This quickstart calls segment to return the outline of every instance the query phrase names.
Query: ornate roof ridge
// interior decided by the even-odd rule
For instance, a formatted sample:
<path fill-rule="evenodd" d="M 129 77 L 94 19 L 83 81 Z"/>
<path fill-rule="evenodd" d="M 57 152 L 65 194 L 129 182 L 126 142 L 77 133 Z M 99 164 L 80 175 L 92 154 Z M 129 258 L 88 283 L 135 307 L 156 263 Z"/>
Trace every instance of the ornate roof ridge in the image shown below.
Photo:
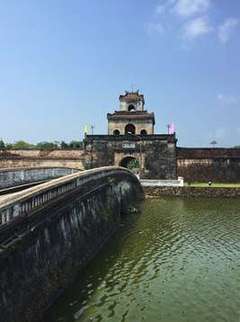
<path fill-rule="evenodd" d="M 138 115 L 136 114 L 141 115 L 154 114 L 154 112 L 149 112 L 146 110 L 141 111 L 137 110 L 131 111 L 123 111 L 125 110 L 121 111 L 115 110 L 114 113 L 107 113 L 110 114 L 125 115 Z"/>
<path fill-rule="evenodd" d="M 144 95 L 139 93 L 139 90 L 135 91 L 131 91 L 131 92 L 127 91 L 126 90 L 124 95 L 120 95 L 119 98 L 120 101 L 131 101 L 131 100 L 135 101 L 133 100 L 142 101 L 144 102 Z"/>

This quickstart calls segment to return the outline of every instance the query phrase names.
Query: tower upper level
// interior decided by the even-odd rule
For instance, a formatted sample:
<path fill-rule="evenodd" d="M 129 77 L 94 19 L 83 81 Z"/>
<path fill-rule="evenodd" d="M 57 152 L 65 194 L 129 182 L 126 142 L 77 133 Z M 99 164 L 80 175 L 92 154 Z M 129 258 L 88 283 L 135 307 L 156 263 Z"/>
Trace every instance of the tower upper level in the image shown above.
<path fill-rule="evenodd" d="M 154 130 L 155 120 L 154 113 L 150 113 L 145 110 L 144 107 L 145 104 L 144 95 L 139 93 L 139 91 L 134 92 L 130 92 L 126 91 L 124 95 L 119 95 L 120 106 L 120 110 L 115 112 L 111 114 L 109 113 L 107 114 L 108 124 L 108 135 L 125 135 L 130 133 L 136 135 L 143 135 L 154 134 Z"/>
<path fill-rule="evenodd" d="M 144 95 L 138 93 L 140 91 L 132 92 L 125 91 L 125 95 L 121 95 L 119 96 L 120 106 L 120 111 L 134 112 L 135 111 L 144 111 L 144 106 L 145 102 L 144 99 Z"/>

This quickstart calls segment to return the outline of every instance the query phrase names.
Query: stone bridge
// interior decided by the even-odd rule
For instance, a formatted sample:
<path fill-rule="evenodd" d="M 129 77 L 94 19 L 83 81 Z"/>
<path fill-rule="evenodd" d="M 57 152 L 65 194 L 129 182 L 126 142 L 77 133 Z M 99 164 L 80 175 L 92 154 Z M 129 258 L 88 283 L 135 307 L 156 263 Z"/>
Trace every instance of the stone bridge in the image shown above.
<path fill-rule="evenodd" d="M 104 167 L 96 169 L 74 173 L 39 185 L 20 192 L 0 197 L 0 313 L 0 321 L 9 322 L 31 322 L 39 320 L 44 311 L 54 300 L 73 280 L 80 268 L 87 264 L 114 232 L 118 227 L 122 214 L 128 214 L 135 203 L 143 197 L 142 188 L 136 176 L 126 169 L 118 167 Z"/>
<path fill-rule="evenodd" d="M 35 185 L 46 181 L 52 179 L 60 177 L 79 171 L 79 170 L 75 169 L 58 167 L 54 167 L 42 168 L 37 167 L 33 168 L 20 168 L 4 169 L 0 169 L 0 195 L 9 192 L 17 191 L 27 187 Z"/>

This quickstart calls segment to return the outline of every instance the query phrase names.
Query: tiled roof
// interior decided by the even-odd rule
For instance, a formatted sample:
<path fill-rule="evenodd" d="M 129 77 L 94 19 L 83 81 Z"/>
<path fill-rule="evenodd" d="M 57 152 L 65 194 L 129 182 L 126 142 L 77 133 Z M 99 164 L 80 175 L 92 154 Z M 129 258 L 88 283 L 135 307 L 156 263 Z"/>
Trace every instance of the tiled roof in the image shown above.
<path fill-rule="evenodd" d="M 134 92 L 130 92 L 126 91 L 125 94 L 126 95 L 120 95 L 119 98 L 120 101 L 124 101 L 128 103 L 136 101 L 143 101 L 144 104 L 144 96 L 143 94 L 139 94 L 139 91 Z"/>
<path fill-rule="evenodd" d="M 110 120 L 153 120 L 154 125 L 155 123 L 155 118 L 154 113 L 143 112 L 135 111 L 137 112 L 133 112 L 119 111 L 121 112 L 116 112 L 112 114 L 108 113 L 107 115 L 107 119 Z"/>

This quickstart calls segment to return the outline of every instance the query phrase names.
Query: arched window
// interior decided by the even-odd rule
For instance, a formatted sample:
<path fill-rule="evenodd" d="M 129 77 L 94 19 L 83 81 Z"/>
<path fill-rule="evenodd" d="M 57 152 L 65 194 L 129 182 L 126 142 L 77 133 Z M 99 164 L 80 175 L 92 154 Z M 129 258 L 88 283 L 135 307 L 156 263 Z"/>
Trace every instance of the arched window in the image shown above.
<path fill-rule="evenodd" d="M 135 126 L 132 124 L 127 124 L 125 128 L 125 134 L 135 134 L 136 130 Z"/>
<path fill-rule="evenodd" d="M 141 129 L 140 135 L 144 136 L 147 135 L 147 132 L 144 128 L 142 131 Z"/>
<path fill-rule="evenodd" d="M 113 131 L 113 135 L 118 136 L 120 135 L 120 131 L 117 129 L 116 129 Z"/>
<path fill-rule="evenodd" d="M 135 111 L 135 106 L 132 104 L 128 106 L 128 111 L 130 112 Z"/>

